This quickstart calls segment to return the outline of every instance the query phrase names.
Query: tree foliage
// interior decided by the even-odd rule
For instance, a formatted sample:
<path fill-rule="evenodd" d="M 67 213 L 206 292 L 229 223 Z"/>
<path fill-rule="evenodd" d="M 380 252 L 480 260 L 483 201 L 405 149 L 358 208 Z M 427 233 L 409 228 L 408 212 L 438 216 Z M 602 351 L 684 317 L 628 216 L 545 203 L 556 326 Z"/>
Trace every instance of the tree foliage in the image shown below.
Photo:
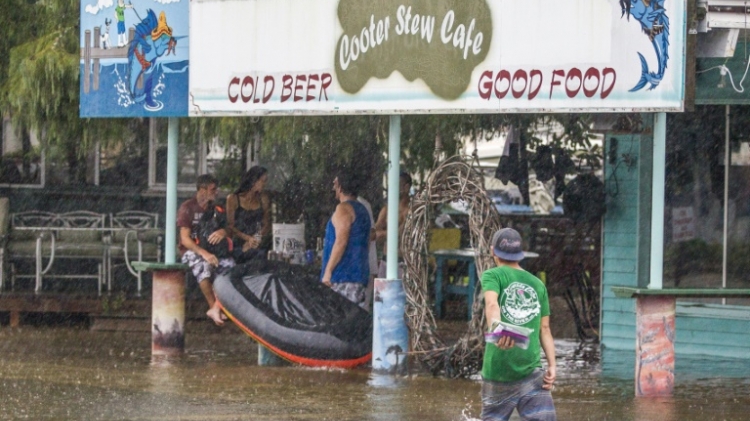
<path fill-rule="evenodd" d="M 33 3 L 27 0 L 5 0 L 0 2 L 0 111 L 7 111 L 8 107 L 7 92 L 9 85 L 7 82 L 9 73 L 10 55 L 11 49 L 20 44 L 29 37 L 36 33 L 37 29 L 36 21 L 29 19 Z M 19 22 L 27 23 L 29 24 L 19 24 Z"/>
<path fill-rule="evenodd" d="M 88 120 L 79 118 L 79 82 L 80 66 L 79 23 L 80 3 L 75 0 L 3 0 L 1 19 L 14 20 L 1 26 L 0 56 L 8 57 L 7 66 L 0 62 L 0 100 L 1 111 L 10 115 L 13 126 L 18 133 L 36 132 L 45 149 L 55 145 L 62 158 L 67 161 L 72 179 L 80 181 L 85 177 L 85 161 L 80 159 L 91 147 L 95 141 L 119 140 L 131 121 L 124 119 Z"/>
<path fill-rule="evenodd" d="M 10 63 L 12 69 L 9 80 L 8 100 L 12 111 L 12 120 L 15 127 L 27 128 L 42 134 L 43 138 L 54 143 L 67 141 L 72 137 L 80 138 L 81 124 L 77 114 L 78 80 L 77 65 L 78 61 L 76 56 L 65 51 L 62 46 L 65 42 L 63 32 L 52 32 L 14 48 L 11 53 Z"/>

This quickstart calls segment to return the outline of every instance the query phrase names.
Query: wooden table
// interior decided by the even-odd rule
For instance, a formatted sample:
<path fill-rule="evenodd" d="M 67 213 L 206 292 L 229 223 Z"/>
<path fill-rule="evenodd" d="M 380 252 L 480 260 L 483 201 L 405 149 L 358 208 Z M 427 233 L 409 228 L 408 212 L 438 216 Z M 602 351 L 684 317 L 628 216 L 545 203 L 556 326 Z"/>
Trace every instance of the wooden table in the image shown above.
<path fill-rule="evenodd" d="M 477 283 L 478 283 L 475 262 L 475 251 L 472 249 L 442 249 L 433 251 L 432 254 L 436 261 L 435 303 L 435 313 L 437 318 L 442 318 L 442 313 L 441 304 L 442 304 L 444 293 L 448 293 L 466 296 L 468 308 L 467 313 L 468 319 L 471 319 L 474 294 Z M 444 283 L 445 278 L 444 271 L 445 263 L 450 260 L 464 261 L 468 263 L 468 284 L 458 283 Z"/>

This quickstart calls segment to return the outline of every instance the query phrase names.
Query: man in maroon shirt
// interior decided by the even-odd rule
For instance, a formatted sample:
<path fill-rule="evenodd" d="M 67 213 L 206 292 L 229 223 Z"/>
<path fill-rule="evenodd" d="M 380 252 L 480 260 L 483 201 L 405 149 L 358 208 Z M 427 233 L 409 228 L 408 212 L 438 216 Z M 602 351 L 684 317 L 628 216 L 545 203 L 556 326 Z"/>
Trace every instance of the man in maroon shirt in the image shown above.
<path fill-rule="evenodd" d="M 217 325 L 223 325 L 226 316 L 222 313 L 213 291 L 212 284 L 215 275 L 225 272 L 235 265 L 232 258 L 219 258 L 203 248 L 197 243 L 199 222 L 210 204 L 215 201 L 218 191 L 218 183 L 215 177 L 206 174 L 198 177 L 197 182 L 197 193 L 194 197 L 184 202 L 180 207 L 177 214 L 177 225 L 179 229 L 179 249 L 182 256 L 181 261 L 189 266 L 199 285 L 209 305 L 207 316 L 213 320 Z M 207 240 L 211 244 L 217 244 L 228 235 L 223 227 L 211 233 Z"/>

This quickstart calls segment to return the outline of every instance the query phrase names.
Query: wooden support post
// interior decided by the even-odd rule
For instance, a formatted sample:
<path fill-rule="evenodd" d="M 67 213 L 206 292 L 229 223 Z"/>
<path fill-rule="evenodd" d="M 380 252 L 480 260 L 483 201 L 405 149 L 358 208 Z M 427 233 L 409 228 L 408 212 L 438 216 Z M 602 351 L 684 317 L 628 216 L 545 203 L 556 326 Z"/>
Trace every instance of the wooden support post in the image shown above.
<path fill-rule="evenodd" d="M 83 90 L 85 94 L 88 94 L 90 90 L 90 78 L 91 43 L 91 31 L 86 29 L 84 37 L 84 62 L 83 71 L 84 75 L 83 86 Z"/>
<path fill-rule="evenodd" d="M 9 324 L 11 328 L 15 328 L 19 327 L 20 323 L 20 312 L 18 311 L 10 311 L 10 319 Z"/>
<path fill-rule="evenodd" d="M 635 379 L 635 394 L 640 397 L 671 396 L 674 388 L 674 370 L 675 354 L 674 349 L 676 300 L 674 296 L 641 295 L 636 298 L 636 356 Z"/>
<path fill-rule="evenodd" d="M 96 55 L 93 59 L 93 67 L 92 71 L 93 79 L 93 90 L 95 91 L 99 89 L 100 60 Z M 101 30 L 98 26 L 94 28 L 94 34 L 93 45 L 96 50 L 100 49 Z"/>

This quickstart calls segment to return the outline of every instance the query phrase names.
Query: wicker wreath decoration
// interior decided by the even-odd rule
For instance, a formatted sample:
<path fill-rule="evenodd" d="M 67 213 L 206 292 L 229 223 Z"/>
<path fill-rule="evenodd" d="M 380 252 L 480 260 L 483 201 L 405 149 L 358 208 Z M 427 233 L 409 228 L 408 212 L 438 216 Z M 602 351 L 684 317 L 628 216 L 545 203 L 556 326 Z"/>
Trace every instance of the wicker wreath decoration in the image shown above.
<path fill-rule="evenodd" d="M 501 227 L 499 214 L 486 192 L 482 173 L 468 162 L 477 162 L 475 157 L 454 156 L 442 162 L 432 171 L 423 188 L 412 200 L 401 238 L 401 251 L 405 263 L 404 286 L 407 301 L 405 318 L 411 333 L 411 352 L 434 374 L 440 374 L 450 377 L 469 377 L 480 369 L 483 355 L 484 307 L 480 294 L 481 286 L 477 285 L 474 296 L 471 320 L 466 333 L 454 344 L 448 345 L 440 338 L 432 309 L 434 300 L 430 295 L 434 284 L 428 262 L 429 233 L 438 206 L 460 200 L 467 204 L 469 219 L 470 243 L 476 252 L 475 263 L 478 275 L 493 265 L 489 243 L 494 232 Z"/>

